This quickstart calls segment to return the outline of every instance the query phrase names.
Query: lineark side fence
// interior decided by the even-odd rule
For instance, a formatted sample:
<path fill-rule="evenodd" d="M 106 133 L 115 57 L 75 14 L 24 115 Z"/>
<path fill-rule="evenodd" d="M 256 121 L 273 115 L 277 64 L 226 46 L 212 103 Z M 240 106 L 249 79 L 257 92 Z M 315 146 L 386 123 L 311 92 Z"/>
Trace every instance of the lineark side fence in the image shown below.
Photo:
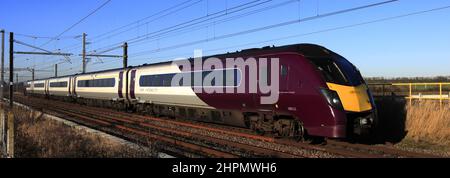
<path fill-rule="evenodd" d="M 371 83 L 373 84 L 368 84 L 375 97 L 384 97 L 388 96 L 403 97 L 407 99 L 411 102 L 414 100 L 435 100 L 440 102 L 441 107 L 443 103 L 450 103 L 450 83 Z"/>

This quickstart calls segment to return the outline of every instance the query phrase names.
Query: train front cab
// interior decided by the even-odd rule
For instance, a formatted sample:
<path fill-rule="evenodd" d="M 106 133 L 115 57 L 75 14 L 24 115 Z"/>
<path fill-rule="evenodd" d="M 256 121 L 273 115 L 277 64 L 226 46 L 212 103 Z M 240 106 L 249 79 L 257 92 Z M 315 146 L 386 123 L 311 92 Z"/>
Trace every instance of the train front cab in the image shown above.
<path fill-rule="evenodd" d="M 370 135 L 373 131 L 377 123 L 376 107 L 370 91 L 358 69 L 346 59 L 337 54 L 331 52 L 327 57 L 309 57 L 309 60 L 315 65 L 325 81 L 328 88 L 322 88 L 321 92 L 326 99 L 335 114 L 340 113 L 346 116 L 346 125 L 337 132 L 332 137 L 342 138 L 343 137 L 365 137 Z"/>

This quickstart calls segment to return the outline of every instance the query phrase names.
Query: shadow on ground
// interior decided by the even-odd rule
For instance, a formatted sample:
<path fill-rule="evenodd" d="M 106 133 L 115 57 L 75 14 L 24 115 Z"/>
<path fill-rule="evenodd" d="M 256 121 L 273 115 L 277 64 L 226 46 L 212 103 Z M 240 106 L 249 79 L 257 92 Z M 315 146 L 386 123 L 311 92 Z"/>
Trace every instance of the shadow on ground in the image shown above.
<path fill-rule="evenodd" d="M 388 96 L 390 97 L 384 97 L 376 98 L 376 106 L 377 104 L 379 122 L 377 127 L 375 130 L 373 138 L 373 142 L 378 143 L 385 143 L 387 142 L 392 143 L 396 143 L 400 142 L 404 139 L 407 134 L 406 127 L 406 120 L 407 114 L 406 107 L 407 101 L 402 97 Z"/>

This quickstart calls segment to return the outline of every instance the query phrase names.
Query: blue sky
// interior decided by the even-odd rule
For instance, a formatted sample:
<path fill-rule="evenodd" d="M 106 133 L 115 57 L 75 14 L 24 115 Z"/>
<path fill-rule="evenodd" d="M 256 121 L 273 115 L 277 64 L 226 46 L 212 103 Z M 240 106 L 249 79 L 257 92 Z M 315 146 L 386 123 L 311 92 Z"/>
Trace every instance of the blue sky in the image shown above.
<path fill-rule="evenodd" d="M 450 75 L 450 25 L 447 21 L 450 16 L 450 8 L 412 16 L 336 30 L 306 35 L 305 34 L 426 10 L 450 5 L 449 0 L 402 0 L 384 5 L 304 22 L 243 35 L 186 46 L 170 50 L 156 51 L 154 50 L 199 40 L 203 40 L 296 19 L 303 18 L 384 1 L 385 0 L 301 0 L 297 1 L 281 0 L 262 0 L 254 3 L 259 5 L 235 13 L 231 10 L 219 18 L 209 20 L 209 24 L 187 31 L 172 33 L 154 40 L 147 40 L 129 45 L 129 65 L 136 65 L 170 60 L 179 57 L 191 57 L 194 49 L 203 49 L 205 54 L 213 54 L 249 48 L 271 45 L 277 46 L 298 43 L 314 43 L 322 45 L 342 55 L 359 67 L 364 76 L 373 77 L 401 77 Z M 201 17 L 212 18 L 214 13 L 230 9 L 255 0 L 193 0 L 185 4 L 189 6 L 163 17 L 140 20 L 157 12 L 187 1 L 185 0 L 172 0 L 168 1 L 152 0 L 112 0 L 110 3 L 63 35 L 60 40 L 55 40 L 42 48 L 53 51 L 59 49 L 65 52 L 77 54 L 81 53 L 81 38 L 75 38 L 84 32 L 88 33 L 88 51 L 107 49 L 110 45 L 134 38 Z M 0 0 L 0 28 L 20 34 L 42 37 L 53 37 L 59 34 L 98 7 L 107 0 Z M 81 57 L 71 56 L 72 63 L 61 63 L 62 57 L 48 57 L 16 55 L 16 67 L 33 67 L 50 71 L 37 73 L 37 78 L 51 77 L 54 63 L 59 63 L 59 75 L 73 74 L 81 71 Z M 88 65 L 88 72 L 118 67 L 122 64 L 120 60 L 107 58 L 93 58 Z M 38 46 L 45 44 L 49 39 L 28 37 L 16 34 L 16 40 Z M 123 34 L 111 33 L 104 38 L 100 35 L 130 23 Z M 257 10 L 256 13 L 224 22 L 220 21 L 224 19 Z M 20 80 L 28 80 L 31 74 L 27 72 L 19 72 Z M 17 45 L 16 51 L 31 51 L 26 47 Z M 107 54 L 120 54 L 122 50 L 118 49 Z M 284 5 L 274 6 L 286 2 Z"/>

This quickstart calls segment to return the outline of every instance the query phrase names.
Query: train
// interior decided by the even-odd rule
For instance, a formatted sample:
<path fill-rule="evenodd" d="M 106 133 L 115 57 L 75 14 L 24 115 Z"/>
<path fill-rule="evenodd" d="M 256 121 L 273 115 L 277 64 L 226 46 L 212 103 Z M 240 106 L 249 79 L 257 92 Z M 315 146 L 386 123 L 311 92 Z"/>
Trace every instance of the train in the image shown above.
<path fill-rule="evenodd" d="M 79 103 L 85 105 L 109 108 L 159 117 L 189 119 L 202 122 L 207 122 L 251 129 L 260 134 L 270 133 L 282 137 L 305 138 L 309 137 L 332 138 L 344 138 L 368 135 L 373 131 L 377 124 L 377 115 L 376 108 L 372 94 L 357 67 L 340 55 L 322 46 L 314 44 L 293 44 L 288 46 L 255 48 L 204 57 L 201 58 L 201 62 L 211 58 L 225 65 L 206 69 L 195 69 L 194 58 L 134 66 L 109 70 L 27 81 L 25 94 Z M 242 80 L 251 81 L 261 81 L 263 77 L 251 78 L 252 71 L 245 67 L 225 66 L 226 61 L 231 58 L 254 59 L 258 68 L 261 60 L 270 61 L 276 59 L 279 68 L 271 68 L 271 63 L 265 73 L 279 74 L 269 82 L 278 80 L 277 101 L 272 103 L 262 103 L 260 98 L 268 94 L 259 89 L 254 92 L 249 92 L 250 88 L 244 86 L 245 92 L 213 92 L 197 91 L 196 79 L 186 80 L 187 85 L 174 85 L 173 79 L 179 74 L 186 76 L 200 75 L 202 80 L 212 73 L 235 74 L 231 83 L 208 86 L 234 91 L 238 88 Z M 185 69 L 179 65 L 180 61 L 192 65 L 190 69 Z M 257 68 L 257 72 L 265 69 Z"/>

